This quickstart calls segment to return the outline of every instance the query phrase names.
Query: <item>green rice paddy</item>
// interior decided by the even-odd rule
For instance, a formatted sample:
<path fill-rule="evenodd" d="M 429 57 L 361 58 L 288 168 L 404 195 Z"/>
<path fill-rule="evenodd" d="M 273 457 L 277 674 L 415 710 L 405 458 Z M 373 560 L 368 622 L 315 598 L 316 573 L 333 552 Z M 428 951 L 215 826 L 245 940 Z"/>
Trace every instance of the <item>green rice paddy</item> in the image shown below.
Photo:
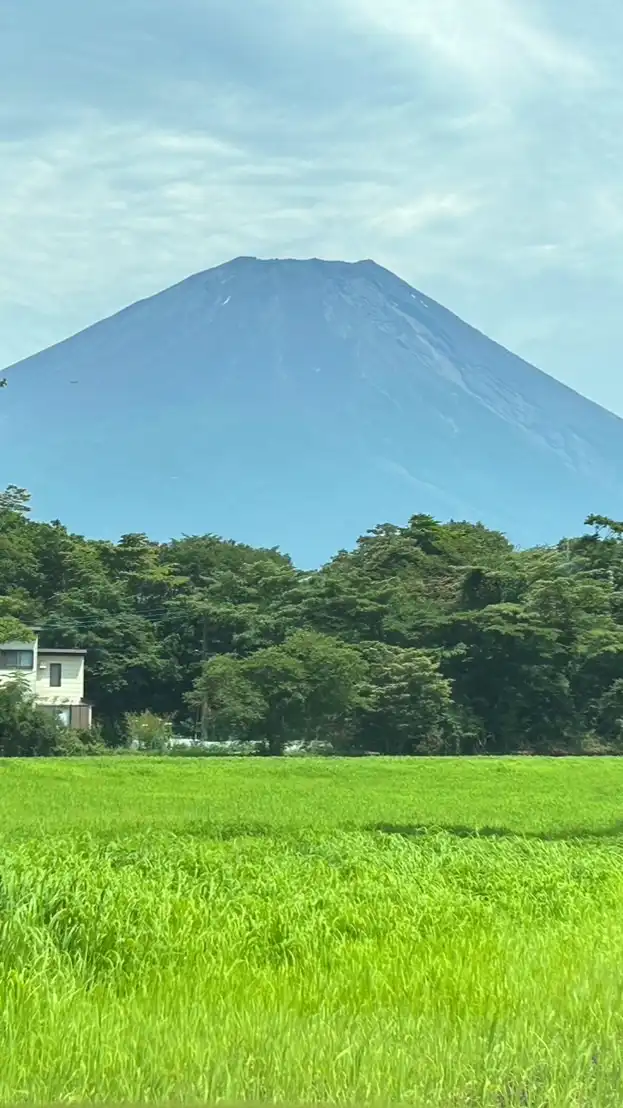
<path fill-rule="evenodd" d="M 619 1108 L 623 1100 L 623 759 L 403 760 L 205 760 L 121 758 L 86 761 L 2 761 L 0 770 L 0 1102 L 403 1104 L 429 1108 L 532 1106 L 543 1108 Z"/>

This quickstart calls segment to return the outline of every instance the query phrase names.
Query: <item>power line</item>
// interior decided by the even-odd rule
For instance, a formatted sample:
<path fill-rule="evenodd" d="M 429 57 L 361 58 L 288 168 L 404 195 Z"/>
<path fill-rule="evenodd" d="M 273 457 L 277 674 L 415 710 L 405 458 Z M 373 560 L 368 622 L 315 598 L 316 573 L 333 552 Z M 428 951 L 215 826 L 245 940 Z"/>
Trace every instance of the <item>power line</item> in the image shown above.
<path fill-rule="evenodd" d="M 160 623 L 175 615 L 170 610 L 158 609 L 150 612 L 128 611 L 115 613 L 103 612 L 100 616 L 84 618 L 75 617 L 69 613 L 61 612 L 47 613 L 40 617 L 40 622 L 45 625 L 52 626 L 56 623 L 69 623 L 73 626 L 85 629 L 100 626 L 106 622 L 122 621 L 139 618 L 151 623 Z M 30 621 L 24 620 L 27 624 Z"/>
<path fill-rule="evenodd" d="M 73 626 L 86 629 L 99 626 L 106 622 L 130 620 L 138 618 L 151 623 L 161 623 L 173 618 L 177 613 L 170 609 L 160 608 L 145 611 L 133 610 L 112 613 L 103 611 L 100 615 L 83 618 L 74 616 L 70 613 L 62 612 L 53 612 L 42 615 L 40 618 L 41 624 L 53 626 L 55 622 L 62 623 L 69 623 Z M 198 620 L 201 613 L 196 613 Z M 240 604 L 240 607 L 249 606 Z M 44 625 L 43 630 L 47 629 Z M 25 619 L 23 622 L 28 623 Z"/>

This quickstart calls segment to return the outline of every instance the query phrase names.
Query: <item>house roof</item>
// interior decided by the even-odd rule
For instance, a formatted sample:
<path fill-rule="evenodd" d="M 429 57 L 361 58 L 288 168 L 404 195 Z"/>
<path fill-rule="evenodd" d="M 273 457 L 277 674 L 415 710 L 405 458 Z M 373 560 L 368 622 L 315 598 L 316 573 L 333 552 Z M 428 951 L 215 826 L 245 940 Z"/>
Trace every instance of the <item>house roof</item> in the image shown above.
<path fill-rule="evenodd" d="M 39 655 L 45 654 L 52 655 L 87 655 L 87 649 L 62 648 L 40 648 L 38 650 Z"/>

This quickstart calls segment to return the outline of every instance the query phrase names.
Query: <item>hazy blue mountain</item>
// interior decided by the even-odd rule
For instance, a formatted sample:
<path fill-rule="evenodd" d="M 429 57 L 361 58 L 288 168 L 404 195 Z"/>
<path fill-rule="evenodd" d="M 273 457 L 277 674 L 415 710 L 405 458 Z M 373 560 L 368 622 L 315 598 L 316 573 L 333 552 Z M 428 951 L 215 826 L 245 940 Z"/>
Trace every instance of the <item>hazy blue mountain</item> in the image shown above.
<path fill-rule="evenodd" d="M 413 512 L 483 521 L 524 546 L 579 532 L 589 511 L 623 516 L 623 421 L 514 356 L 371 260 L 354 263 L 240 258 L 186 280 L 9 369 L 9 387 L 0 394 L 1 486 L 12 482 L 30 488 L 37 516 L 63 519 L 72 529 L 105 537 L 142 529 L 157 538 L 208 531 L 256 544 L 279 545 L 303 565 L 319 564 L 377 522 L 404 523 Z"/>

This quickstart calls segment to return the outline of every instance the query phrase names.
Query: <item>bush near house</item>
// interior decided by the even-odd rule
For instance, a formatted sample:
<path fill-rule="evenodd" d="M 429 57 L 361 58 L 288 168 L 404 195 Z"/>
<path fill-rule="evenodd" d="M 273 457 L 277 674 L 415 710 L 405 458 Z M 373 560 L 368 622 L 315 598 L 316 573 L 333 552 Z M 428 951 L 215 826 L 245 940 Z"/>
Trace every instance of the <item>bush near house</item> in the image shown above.
<path fill-rule="evenodd" d="M 17 678 L 0 687 L 0 757 L 24 757 L 54 755 L 64 739 L 64 727 L 55 717 L 41 708 L 34 702 L 24 681 Z"/>
<path fill-rule="evenodd" d="M 111 754 L 110 750 L 103 741 L 100 730 L 95 727 L 88 729 L 82 729 L 62 727 L 57 744 L 52 753 L 57 757 L 89 757 Z"/>

